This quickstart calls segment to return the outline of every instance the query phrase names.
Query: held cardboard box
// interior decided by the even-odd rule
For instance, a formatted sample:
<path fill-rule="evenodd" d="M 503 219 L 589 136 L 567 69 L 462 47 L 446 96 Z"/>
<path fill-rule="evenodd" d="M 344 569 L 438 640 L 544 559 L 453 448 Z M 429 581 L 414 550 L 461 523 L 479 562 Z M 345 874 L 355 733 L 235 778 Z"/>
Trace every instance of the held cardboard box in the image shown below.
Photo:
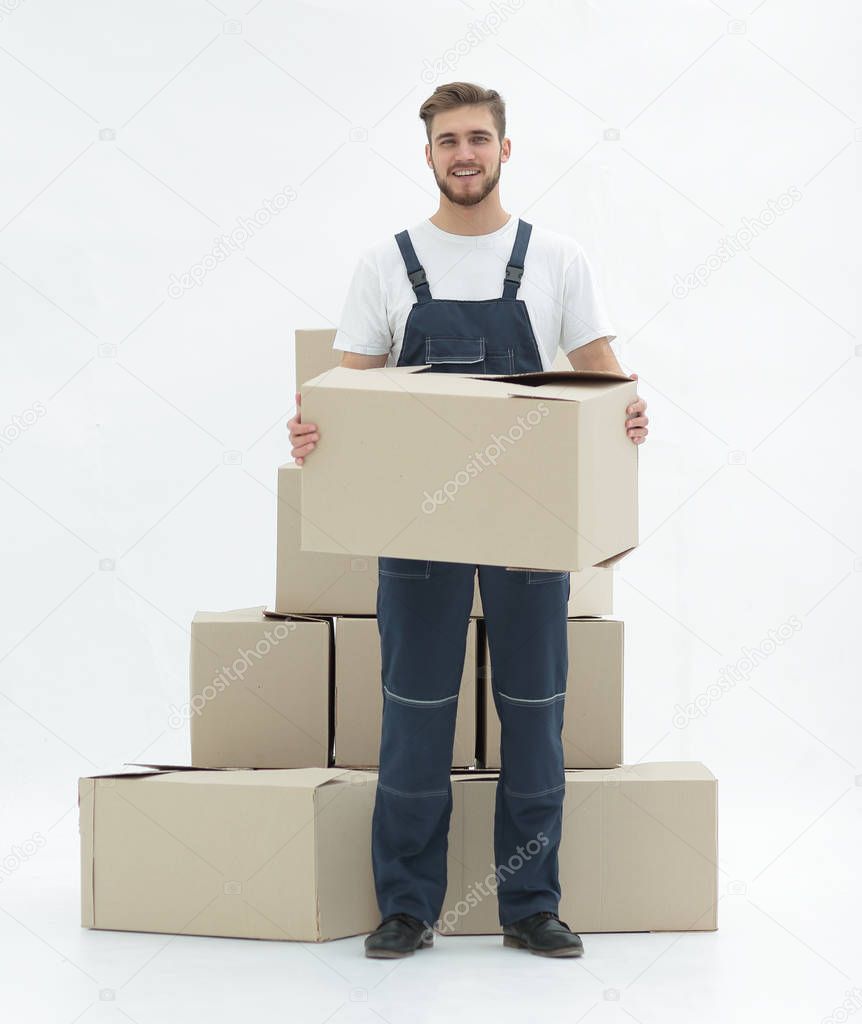
<path fill-rule="evenodd" d="M 378 562 L 375 556 L 360 556 L 303 551 L 300 544 L 301 526 L 301 483 L 303 468 L 292 462 L 278 468 L 277 555 L 275 611 L 282 614 L 375 615 L 378 580 Z M 571 589 L 568 616 L 612 614 L 613 573 L 611 568 L 592 567 L 571 575 Z M 483 613 L 477 573 L 471 617 L 481 617 Z"/>
<path fill-rule="evenodd" d="M 337 617 L 335 621 L 335 724 L 334 759 L 337 766 L 353 768 L 378 768 L 383 708 L 380 637 L 376 618 L 353 618 Z M 476 667 L 477 647 L 477 623 L 472 619 L 468 622 L 462 676 L 457 709 L 452 765 L 456 767 L 472 767 L 476 765 L 477 715 Z"/>
<path fill-rule="evenodd" d="M 314 457 L 305 463 L 301 498 L 303 550 L 451 561 L 553 571 L 578 570 L 616 560 L 637 544 L 637 448 L 625 434 L 625 408 L 636 394 L 636 382 L 620 374 L 604 372 L 552 372 L 499 376 L 428 372 L 431 365 L 358 370 L 338 366 L 302 385 L 303 417 L 319 425 L 322 436 Z"/>
<path fill-rule="evenodd" d="M 334 349 L 333 345 L 337 332 L 333 327 L 324 329 L 296 329 L 295 334 L 295 390 L 299 391 L 304 383 L 332 368 L 340 365 L 343 354 L 342 350 Z M 572 366 L 567 356 L 559 348 L 551 369 L 560 370 L 571 370 Z"/>
<path fill-rule="evenodd" d="M 559 914 L 574 932 L 675 931 L 717 929 L 717 781 L 709 770 L 699 762 L 666 762 L 629 765 L 607 770 L 567 770 L 559 860 L 561 895 Z M 494 792 L 499 777 L 473 773 L 453 777 L 453 808 L 449 835 L 448 888 L 440 919 L 440 931 L 450 934 L 496 934 L 500 932 L 493 847 Z M 516 874 L 518 862 L 500 866 L 508 874 Z M 525 856 L 536 853 L 526 844 Z"/>
<path fill-rule="evenodd" d="M 333 641 L 331 620 L 309 616 L 274 617 L 261 606 L 226 612 L 198 612 L 191 623 L 189 707 L 192 762 L 195 767 L 280 768 L 327 767 L 330 763 Z"/>
<path fill-rule="evenodd" d="M 275 770 L 197 770 L 164 768 L 160 770 L 80 779 L 78 785 L 80 818 L 82 926 L 88 928 L 313 942 L 366 933 L 379 924 L 371 861 L 371 823 L 377 775 L 322 768 Z"/>
<path fill-rule="evenodd" d="M 624 624 L 621 620 L 592 618 L 569 619 L 567 631 L 569 663 L 562 734 L 565 768 L 617 768 L 623 759 Z M 480 673 L 483 681 L 484 729 L 483 763 L 486 768 L 499 768 L 501 732 L 499 718 L 493 696 L 493 668 L 487 638 L 484 647 L 484 660 Z"/>

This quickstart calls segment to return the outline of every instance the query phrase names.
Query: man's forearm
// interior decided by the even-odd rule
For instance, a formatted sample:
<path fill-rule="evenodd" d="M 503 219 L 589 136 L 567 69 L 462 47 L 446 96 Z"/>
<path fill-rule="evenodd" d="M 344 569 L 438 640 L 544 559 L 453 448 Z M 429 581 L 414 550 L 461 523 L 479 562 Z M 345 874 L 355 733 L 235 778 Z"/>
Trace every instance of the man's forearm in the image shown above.
<path fill-rule="evenodd" d="M 593 370 L 601 370 L 625 373 L 616 358 L 607 339 L 603 337 L 571 351 L 567 356 L 574 370 L 580 371 Z"/>

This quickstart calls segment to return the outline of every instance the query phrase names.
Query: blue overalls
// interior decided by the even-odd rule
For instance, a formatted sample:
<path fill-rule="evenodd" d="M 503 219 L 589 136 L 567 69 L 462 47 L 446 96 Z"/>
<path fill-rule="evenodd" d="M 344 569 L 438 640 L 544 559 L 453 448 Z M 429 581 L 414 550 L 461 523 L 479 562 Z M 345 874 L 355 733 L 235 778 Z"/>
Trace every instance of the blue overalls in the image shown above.
<path fill-rule="evenodd" d="M 500 925 L 506 924 L 542 910 L 558 911 L 560 895 L 558 860 L 564 793 L 564 762 L 561 736 L 568 665 L 567 632 L 568 572 L 510 571 L 503 567 L 380 556 L 376 611 L 382 652 L 383 713 L 378 782 L 372 827 L 372 861 L 377 898 L 382 917 L 403 911 L 431 925 L 438 921 L 446 891 L 448 834 L 452 803 L 450 776 L 457 706 L 477 567 L 491 659 L 493 698 L 501 724 L 501 769 L 496 789 L 493 865 L 487 865 L 490 882 L 496 873 Z M 502 298 L 482 300 L 434 300 L 406 229 L 395 236 L 417 299 L 409 314 L 398 365 L 432 364 L 432 371 L 477 374 L 508 374 L 542 370 L 542 363 L 525 302 L 516 298 L 532 226 L 519 219 L 516 239 L 505 273 Z M 488 516 L 506 516 L 506 508 L 488 508 Z M 530 523 L 511 523 L 513 530 L 530 529 Z"/>

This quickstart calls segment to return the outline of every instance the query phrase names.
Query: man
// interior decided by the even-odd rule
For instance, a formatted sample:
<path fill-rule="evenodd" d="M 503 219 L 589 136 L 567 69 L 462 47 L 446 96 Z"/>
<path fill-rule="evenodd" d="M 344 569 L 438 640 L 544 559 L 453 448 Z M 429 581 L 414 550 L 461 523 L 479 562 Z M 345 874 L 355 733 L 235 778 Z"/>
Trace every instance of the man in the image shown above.
<path fill-rule="evenodd" d="M 494 701 L 501 723 L 501 769 L 497 785 L 494 831 L 498 907 L 505 944 L 547 956 L 579 956 L 583 943 L 559 917 L 558 855 L 565 784 L 561 733 L 568 664 L 567 633 L 568 572 L 510 571 L 506 568 L 380 556 L 376 615 L 381 641 L 384 704 L 378 782 L 372 828 L 372 859 L 381 923 L 364 941 L 368 957 L 401 957 L 430 945 L 446 891 L 446 857 L 452 796 L 449 776 L 466 634 L 477 570 L 491 657 Z M 505 105 L 497 92 L 461 82 L 438 87 L 419 110 L 427 133 L 426 160 L 441 194 L 436 215 L 364 252 L 356 269 L 333 346 L 343 352 L 341 365 L 359 369 L 396 365 L 431 364 L 432 372 L 511 374 L 549 369 L 561 345 L 575 370 L 622 370 L 608 344 L 615 337 L 585 254 L 575 240 L 533 226 L 503 211 L 499 194 L 500 166 L 510 158 L 511 142 L 505 135 Z M 289 422 L 293 458 L 301 466 L 320 438 L 316 425 L 301 422 L 301 396 L 296 393 L 297 413 Z M 646 402 L 638 397 L 628 408 L 624 429 L 634 444 L 642 443 L 647 434 Z M 488 509 L 488 515 L 505 516 L 505 509 Z"/>

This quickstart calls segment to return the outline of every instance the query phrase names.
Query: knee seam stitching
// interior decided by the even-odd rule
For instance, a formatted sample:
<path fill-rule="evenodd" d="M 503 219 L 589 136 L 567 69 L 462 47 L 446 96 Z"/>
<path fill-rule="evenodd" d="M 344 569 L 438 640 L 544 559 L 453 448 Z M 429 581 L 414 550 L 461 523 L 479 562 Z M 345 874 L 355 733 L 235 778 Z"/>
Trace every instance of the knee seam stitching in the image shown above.
<path fill-rule="evenodd" d="M 521 793 L 511 790 L 505 783 L 503 787 L 508 796 L 520 798 L 532 798 L 537 797 L 551 793 L 556 792 L 565 788 L 565 782 L 564 784 L 533 793 Z"/>
<path fill-rule="evenodd" d="M 564 691 L 546 698 L 529 699 L 527 698 L 518 698 L 505 694 L 498 690 L 498 695 L 502 698 L 510 702 L 517 704 L 548 704 L 554 701 L 565 698 L 566 692 Z"/>
<path fill-rule="evenodd" d="M 401 791 L 381 783 L 378 778 L 378 787 L 392 794 L 404 797 L 421 797 L 448 796 L 448 790 L 411 792 Z"/>
<path fill-rule="evenodd" d="M 404 703 L 410 705 L 428 706 L 441 705 L 458 700 L 459 694 L 457 693 L 448 697 L 432 700 L 422 700 L 407 698 L 395 694 L 384 685 L 383 688 L 385 694 L 395 701 Z"/>

